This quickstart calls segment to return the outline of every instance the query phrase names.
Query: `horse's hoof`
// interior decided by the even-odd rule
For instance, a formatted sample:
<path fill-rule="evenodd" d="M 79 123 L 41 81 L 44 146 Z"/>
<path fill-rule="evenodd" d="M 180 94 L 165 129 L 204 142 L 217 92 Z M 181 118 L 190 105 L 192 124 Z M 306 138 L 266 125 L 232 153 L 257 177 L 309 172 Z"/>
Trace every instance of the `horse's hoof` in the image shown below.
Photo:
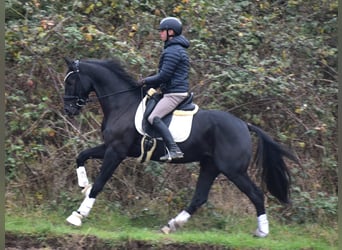
<path fill-rule="evenodd" d="M 263 238 L 267 236 L 269 234 L 264 232 L 260 230 L 259 229 L 258 227 L 254 233 L 254 236 L 257 237 Z"/>
<path fill-rule="evenodd" d="M 161 230 L 164 234 L 168 234 L 174 232 L 176 232 L 177 228 L 179 228 L 179 226 L 176 221 L 175 219 L 171 219 L 168 223 L 168 225 L 164 226 Z"/>
<path fill-rule="evenodd" d="M 165 227 L 161 228 L 161 232 L 165 234 L 167 234 L 171 233 L 171 230 L 169 226 L 163 226 Z"/>
<path fill-rule="evenodd" d="M 76 226 L 80 227 L 82 224 L 82 220 L 83 216 L 80 214 L 74 211 L 74 212 L 65 220 L 69 223 L 75 226 Z"/>
<path fill-rule="evenodd" d="M 92 188 L 92 184 L 89 184 L 83 188 L 81 192 L 85 195 L 85 197 L 89 196 L 90 192 Z"/>

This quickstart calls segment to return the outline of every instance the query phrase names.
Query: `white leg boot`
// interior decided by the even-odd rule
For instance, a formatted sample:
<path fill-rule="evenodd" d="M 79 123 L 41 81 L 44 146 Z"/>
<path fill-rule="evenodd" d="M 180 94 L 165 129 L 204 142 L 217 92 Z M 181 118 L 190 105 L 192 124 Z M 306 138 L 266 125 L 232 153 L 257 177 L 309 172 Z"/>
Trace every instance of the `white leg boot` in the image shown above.
<path fill-rule="evenodd" d="M 86 217 L 88 216 L 90 211 L 92 208 L 95 201 L 95 198 L 89 198 L 89 196 L 87 196 L 82 203 L 77 211 L 79 213 L 83 216 Z"/>
<path fill-rule="evenodd" d="M 95 198 L 89 198 L 89 196 L 87 196 L 82 203 L 76 213 L 75 211 L 65 220 L 71 224 L 77 226 L 81 226 L 82 224 L 82 220 L 83 218 L 88 216 L 89 213 L 92 208 L 95 201 Z"/>
<path fill-rule="evenodd" d="M 184 210 L 182 212 L 178 214 L 175 218 L 173 218 L 169 221 L 167 226 L 164 226 L 161 230 L 164 234 L 168 234 L 172 232 L 174 232 L 179 228 L 183 226 L 188 220 L 191 216 L 189 213 Z"/>
<path fill-rule="evenodd" d="M 254 235 L 254 236 L 259 237 L 266 237 L 269 233 L 269 224 L 266 213 L 262 215 L 260 215 L 257 219 L 258 223 L 258 227 L 255 232 Z"/>
<path fill-rule="evenodd" d="M 89 181 L 87 176 L 85 167 L 83 166 L 81 166 L 76 169 L 78 181 L 78 185 L 83 188 L 87 186 L 88 184 L 89 186 Z"/>

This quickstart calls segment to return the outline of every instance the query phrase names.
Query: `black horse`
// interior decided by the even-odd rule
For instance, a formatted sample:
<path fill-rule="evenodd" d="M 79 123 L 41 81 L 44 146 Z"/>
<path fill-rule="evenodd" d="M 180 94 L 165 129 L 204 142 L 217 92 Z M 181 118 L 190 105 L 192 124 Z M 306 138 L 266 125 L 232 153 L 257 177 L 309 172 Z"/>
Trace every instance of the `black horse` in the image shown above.
<path fill-rule="evenodd" d="M 193 198 L 189 206 L 168 222 L 167 226 L 161 230 L 165 233 L 172 232 L 183 225 L 208 198 L 209 191 L 216 177 L 221 173 L 236 185 L 242 192 L 246 194 L 254 205 L 256 210 L 257 222 L 256 236 L 264 237 L 270 232 L 264 204 L 264 194 L 252 181 L 247 174 L 247 169 L 250 164 L 253 155 L 250 131 L 256 132 L 259 139 L 255 160 L 256 164 L 262 168 L 262 179 L 270 193 L 282 203 L 289 203 L 290 175 L 283 157 L 287 157 L 297 163 L 297 158 L 289 151 L 269 137 L 263 130 L 258 127 L 245 122 L 229 113 L 215 110 L 200 110 L 193 117 L 190 136 L 185 141 L 178 144 L 184 154 L 184 158 L 171 162 L 178 163 L 200 162 L 200 172 Z M 104 143 L 96 147 L 85 150 L 78 155 L 77 160 L 78 179 L 86 179 L 83 185 L 79 182 L 80 187 L 88 184 L 84 166 L 86 161 L 91 158 L 103 159 L 101 169 L 93 184 L 85 192 L 85 198 L 78 210 L 73 212 L 66 220 L 70 223 L 77 226 L 81 226 L 83 217 L 88 216 L 97 196 L 120 163 L 127 157 L 138 157 L 141 153 L 141 143 L 142 135 L 137 132 L 134 121 L 137 108 L 142 98 L 142 89 L 117 60 L 73 60 L 65 59 L 68 66 L 68 70 L 64 80 L 65 86 L 64 109 L 69 116 L 77 115 L 86 103 L 90 92 L 95 92 L 104 114 L 102 125 L 102 131 Z M 165 152 L 165 147 L 163 141 L 158 141 L 151 160 L 158 161 Z"/>

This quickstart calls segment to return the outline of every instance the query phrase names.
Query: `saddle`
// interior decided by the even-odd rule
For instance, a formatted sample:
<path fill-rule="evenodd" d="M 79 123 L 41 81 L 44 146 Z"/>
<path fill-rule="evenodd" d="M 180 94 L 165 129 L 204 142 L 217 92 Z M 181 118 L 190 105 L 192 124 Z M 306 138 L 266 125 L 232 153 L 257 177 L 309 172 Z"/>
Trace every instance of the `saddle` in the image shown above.
<path fill-rule="evenodd" d="M 147 120 L 147 118 L 150 114 L 158 102 L 162 98 L 162 94 L 157 93 L 155 89 L 150 89 L 139 105 L 136 112 L 135 119 L 135 126 L 137 130 L 140 134 L 144 136 L 141 143 L 142 154 L 146 151 L 150 151 L 155 148 L 155 140 L 161 140 L 161 137 L 158 132 L 154 130 L 152 126 Z M 176 142 L 182 142 L 186 140 L 190 135 L 193 117 L 198 111 L 198 105 L 193 103 L 193 94 L 189 92 L 189 96 L 183 102 L 179 104 L 173 112 L 169 114 L 162 118 L 163 122 L 167 125 L 169 129 L 171 134 Z"/>

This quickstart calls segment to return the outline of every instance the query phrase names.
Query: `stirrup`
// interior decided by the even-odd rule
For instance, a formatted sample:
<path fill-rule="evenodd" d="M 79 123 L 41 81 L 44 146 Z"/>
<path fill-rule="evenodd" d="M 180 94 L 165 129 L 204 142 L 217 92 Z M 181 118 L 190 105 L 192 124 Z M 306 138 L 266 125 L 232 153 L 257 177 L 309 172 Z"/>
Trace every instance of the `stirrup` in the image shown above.
<path fill-rule="evenodd" d="M 160 158 L 161 161 L 172 161 L 174 159 L 180 159 L 184 157 L 184 154 L 180 151 L 173 152 L 168 150 L 167 148 L 167 154 L 161 157 Z"/>
<path fill-rule="evenodd" d="M 171 153 L 171 158 L 174 159 L 180 159 L 184 157 L 184 153 L 179 151 Z"/>

